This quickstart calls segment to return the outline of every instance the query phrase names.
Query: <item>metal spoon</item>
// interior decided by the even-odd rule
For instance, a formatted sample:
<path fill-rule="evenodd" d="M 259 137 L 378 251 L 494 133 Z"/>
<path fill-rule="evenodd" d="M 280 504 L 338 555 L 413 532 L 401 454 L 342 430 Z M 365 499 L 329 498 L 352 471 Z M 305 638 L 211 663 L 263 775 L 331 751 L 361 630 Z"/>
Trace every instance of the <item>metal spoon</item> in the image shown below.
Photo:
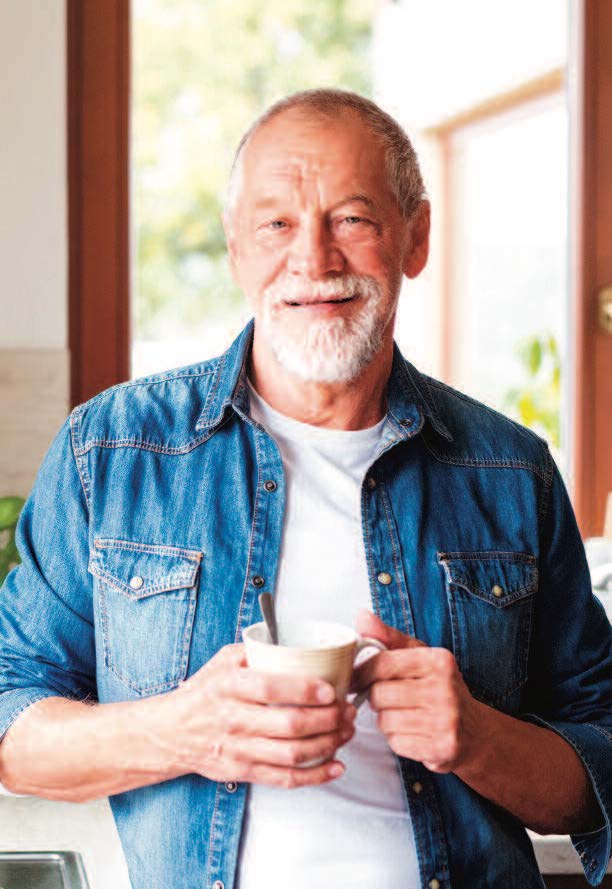
<path fill-rule="evenodd" d="M 262 592 L 258 598 L 261 611 L 265 621 L 272 644 L 278 645 L 278 632 L 274 606 L 274 600 L 272 595 L 267 592 Z"/>

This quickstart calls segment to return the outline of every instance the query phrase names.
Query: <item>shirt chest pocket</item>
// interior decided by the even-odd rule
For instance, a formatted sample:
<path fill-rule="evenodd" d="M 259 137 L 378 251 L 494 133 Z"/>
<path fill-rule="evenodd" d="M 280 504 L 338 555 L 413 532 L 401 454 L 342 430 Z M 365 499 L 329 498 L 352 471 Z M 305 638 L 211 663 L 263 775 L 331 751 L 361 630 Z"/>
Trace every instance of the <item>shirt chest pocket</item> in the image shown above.
<path fill-rule="evenodd" d="M 437 561 L 444 567 L 446 590 L 451 616 L 455 657 L 467 685 L 476 697 L 493 705 L 511 707 L 510 698 L 526 682 L 534 594 L 537 589 L 537 568 L 535 556 L 511 552 L 491 552 L 449 553 L 439 552 Z"/>
<path fill-rule="evenodd" d="M 95 539 L 88 570 L 96 577 L 105 666 L 128 688 L 141 695 L 158 693 L 176 686 L 186 676 L 196 603 L 198 574 L 202 552 L 171 546 L 108 539 Z"/>

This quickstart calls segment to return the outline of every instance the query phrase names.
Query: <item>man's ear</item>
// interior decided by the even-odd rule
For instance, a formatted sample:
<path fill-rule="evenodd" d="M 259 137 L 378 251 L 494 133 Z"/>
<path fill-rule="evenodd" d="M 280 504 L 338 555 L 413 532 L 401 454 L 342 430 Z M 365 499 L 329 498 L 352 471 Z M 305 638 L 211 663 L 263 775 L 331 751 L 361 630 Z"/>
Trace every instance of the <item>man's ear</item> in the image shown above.
<path fill-rule="evenodd" d="M 230 216 L 226 211 L 222 211 L 222 222 L 224 230 L 228 252 L 228 256 L 230 272 L 235 285 L 240 286 L 237 268 L 237 250 L 233 224 Z"/>
<path fill-rule="evenodd" d="M 429 250 L 430 222 L 430 202 L 423 199 L 418 206 L 410 223 L 409 245 L 404 262 L 404 274 L 409 278 L 414 278 L 418 276 L 425 266 L 427 262 Z"/>

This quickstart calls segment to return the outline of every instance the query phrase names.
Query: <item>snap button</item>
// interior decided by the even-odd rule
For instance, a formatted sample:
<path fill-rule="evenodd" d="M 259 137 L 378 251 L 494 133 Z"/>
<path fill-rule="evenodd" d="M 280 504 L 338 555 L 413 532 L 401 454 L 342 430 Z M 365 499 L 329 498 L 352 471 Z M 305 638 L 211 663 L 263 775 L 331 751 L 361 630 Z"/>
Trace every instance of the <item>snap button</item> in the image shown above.
<path fill-rule="evenodd" d="M 415 794 L 417 795 L 421 793 L 423 789 L 423 787 L 421 783 L 417 781 L 412 785 L 412 789 Z"/>
<path fill-rule="evenodd" d="M 264 586 L 265 581 L 263 577 L 258 575 L 254 575 L 252 579 L 252 583 L 255 587 L 260 588 Z"/>
<path fill-rule="evenodd" d="M 222 881 L 218 880 L 214 882 L 212 889 L 225 889 L 224 884 Z"/>
<path fill-rule="evenodd" d="M 142 576 L 134 576 L 129 580 L 129 585 L 132 589 L 137 590 L 142 588 L 144 582 Z"/>
<path fill-rule="evenodd" d="M 387 585 L 391 584 L 393 579 L 391 574 L 384 572 L 380 572 L 377 576 L 378 581 L 383 585 Z"/>
<path fill-rule="evenodd" d="M 407 427 L 411 426 L 414 422 L 412 418 L 405 418 L 400 420 L 400 424 L 403 426 Z"/>
<path fill-rule="evenodd" d="M 264 489 L 268 492 L 272 492 L 276 491 L 277 487 L 277 483 L 273 480 L 269 479 L 264 482 Z"/>
<path fill-rule="evenodd" d="M 440 889 L 441 884 L 440 883 L 438 879 L 434 878 L 429 882 L 429 889 Z"/>
<path fill-rule="evenodd" d="M 367 481 L 368 488 L 371 490 L 375 488 L 377 483 L 375 479 L 371 477 L 369 477 Z"/>
<path fill-rule="evenodd" d="M 225 783 L 225 789 L 230 793 L 234 793 L 237 789 L 237 783 L 232 781 L 229 781 Z"/>
<path fill-rule="evenodd" d="M 492 593 L 495 597 L 499 598 L 503 596 L 504 594 L 504 590 L 501 586 L 496 584 L 497 585 L 494 585 L 492 589 Z"/>

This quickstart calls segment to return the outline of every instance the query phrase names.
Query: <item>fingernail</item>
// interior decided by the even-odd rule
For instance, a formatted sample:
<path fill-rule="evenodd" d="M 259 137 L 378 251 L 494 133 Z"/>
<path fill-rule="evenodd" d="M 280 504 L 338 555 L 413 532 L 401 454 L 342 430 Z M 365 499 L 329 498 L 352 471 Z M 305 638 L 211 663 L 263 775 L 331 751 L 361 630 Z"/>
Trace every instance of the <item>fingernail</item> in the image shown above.
<path fill-rule="evenodd" d="M 352 735 L 353 733 L 353 729 L 351 725 L 350 727 L 346 727 L 342 729 L 341 734 L 341 739 L 344 741 L 348 740 Z"/>
<path fill-rule="evenodd" d="M 356 717 L 357 709 L 353 704 L 349 703 L 344 706 L 343 715 L 344 720 L 352 720 Z"/>
<path fill-rule="evenodd" d="M 318 700 L 322 703 L 331 703 L 335 698 L 335 693 L 331 686 L 327 685 L 320 685 L 317 690 L 317 696 Z"/>
<path fill-rule="evenodd" d="M 328 775 L 332 777 L 338 777 L 344 773 L 344 766 L 340 763 L 334 763 L 328 770 Z"/>

